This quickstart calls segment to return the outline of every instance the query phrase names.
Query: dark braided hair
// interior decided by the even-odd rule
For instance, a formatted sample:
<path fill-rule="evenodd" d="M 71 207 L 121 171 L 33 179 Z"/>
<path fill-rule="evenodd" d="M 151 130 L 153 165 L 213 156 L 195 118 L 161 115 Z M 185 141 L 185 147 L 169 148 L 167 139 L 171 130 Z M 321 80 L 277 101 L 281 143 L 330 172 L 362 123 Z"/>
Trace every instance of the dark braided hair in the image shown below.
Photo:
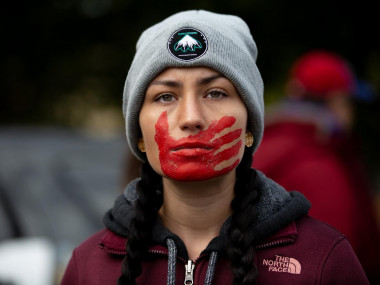
<path fill-rule="evenodd" d="M 227 255 L 231 263 L 231 267 L 234 276 L 233 285 L 250 285 L 255 284 L 258 272 L 254 260 L 254 247 L 253 242 L 255 236 L 251 226 L 252 224 L 252 220 L 257 216 L 255 204 L 259 197 L 258 191 L 255 190 L 253 185 L 255 181 L 256 175 L 253 169 L 251 169 L 252 161 L 252 155 L 250 151 L 245 151 L 243 158 L 237 169 L 237 179 L 235 185 L 235 197 L 231 203 L 231 207 L 233 211 L 232 218 L 232 225 L 230 231 L 230 243 L 227 249 Z"/>
<path fill-rule="evenodd" d="M 122 269 L 122 274 L 118 281 L 118 285 L 135 285 L 135 279 L 141 274 L 142 268 L 141 263 L 146 253 L 152 237 L 152 229 L 156 220 L 158 211 L 162 203 L 162 197 L 160 198 L 159 192 L 162 187 L 162 179 L 152 168 L 149 163 L 143 163 L 141 170 L 141 179 L 137 185 L 137 199 L 135 205 L 135 217 L 131 220 L 130 231 L 126 248 L 127 254 L 123 262 Z"/>
<path fill-rule="evenodd" d="M 250 232 L 248 226 L 252 221 L 252 217 L 256 217 L 256 212 L 253 203 L 258 197 L 257 191 L 253 191 L 253 185 L 255 178 L 255 174 L 251 168 L 252 160 L 252 155 L 250 151 L 245 151 L 243 158 L 237 169 L 237 180 L 235 186 L 235 197 L 231 203 L 233 213 L 232 218 L 233 224 L 230 231 L 230 243 L 227 249 L 227 255 L 231 262 L 231 267 L 234 277 L 233 285 L 254 284 L 257 276 L 257 271 L 254 261 L 254 252 L 252 242 L 253 242 L 254 234 Z M 127 244 L 127 255 L 123 261 L 122 270 L 122 274 L 118 281 L 118 285 L 135 285 L 135 279 L 141 274 L 142 268 L 141 264 L 147 251 L 148 246 L 152 239 L 152 229 L 155 223 L 158 211 L 162 203 L 162 195 L 157 194 L 162 186 L 162 178 L 151 167 L 149 163 L 142 164 L 141 179 L 137 186 L 137 198 L 135 206 L 136 214 L 131 222 L 130 233 Z"/>

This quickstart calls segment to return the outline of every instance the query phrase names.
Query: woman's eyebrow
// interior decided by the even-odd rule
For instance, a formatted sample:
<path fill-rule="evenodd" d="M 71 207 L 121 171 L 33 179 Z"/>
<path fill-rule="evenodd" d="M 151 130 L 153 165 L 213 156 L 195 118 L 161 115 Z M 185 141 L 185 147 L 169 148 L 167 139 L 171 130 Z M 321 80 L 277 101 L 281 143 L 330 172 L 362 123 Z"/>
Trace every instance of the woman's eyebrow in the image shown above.
<path fill-rule="evenodd" d="M 215 74 L 204 78 L 199 79 L 197 82 L 198 85 L 204 85 L 208 84 L 213 81 L 219 78 L 224 78 L 224 76 L 223 75 L 218 73 L 219 74 Z"/>
<path fill-rule="evenodd" d="M 152 81 L 149 85 L 149 86 L 154 85 L 161 85 L 169 87 L 174 87 L 178 88 L 183 86 L 184 85 L 180 82 L 172 80 L 154 80 L 156 81 Z"/>

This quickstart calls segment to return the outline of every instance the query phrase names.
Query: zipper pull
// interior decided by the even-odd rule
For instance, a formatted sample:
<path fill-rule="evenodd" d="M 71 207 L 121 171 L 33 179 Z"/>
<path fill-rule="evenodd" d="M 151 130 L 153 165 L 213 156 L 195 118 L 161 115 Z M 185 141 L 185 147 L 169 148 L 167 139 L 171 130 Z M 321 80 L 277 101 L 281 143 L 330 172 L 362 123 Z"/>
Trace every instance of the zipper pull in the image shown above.
<path fill-rule="evenodd" d="M 184 285 L 193 284 L 193 275 L 194 265 L 192 261 L 190 260 L 188 260 L 188 262 L 185 266 L 186 271 L 185 274 L 185 278 Z"/>

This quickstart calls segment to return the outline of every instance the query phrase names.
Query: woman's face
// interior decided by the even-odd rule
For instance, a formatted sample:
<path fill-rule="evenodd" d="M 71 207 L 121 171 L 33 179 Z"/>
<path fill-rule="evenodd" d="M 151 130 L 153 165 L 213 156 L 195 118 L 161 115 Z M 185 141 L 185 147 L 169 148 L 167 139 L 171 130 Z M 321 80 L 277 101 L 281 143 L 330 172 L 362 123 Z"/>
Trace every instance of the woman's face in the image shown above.
<path fill-rule="evenodd" d="M 171 68 L 162 72 L 151 82 L 147 89 L 139 117 L 140 126 L 145 144 L 146 153 L 149 162 L 155 171 L 164 177 L 180 181 L 198 181 L 210 179 L 223 175 L 235 169 L 242 158 L 245 146 L 244 142 L 247 122 L 247 110 L 236 89 L 230 81 L 219 73 L 209 68 L 201 67 L 192 67 L 190 68 Z"/>

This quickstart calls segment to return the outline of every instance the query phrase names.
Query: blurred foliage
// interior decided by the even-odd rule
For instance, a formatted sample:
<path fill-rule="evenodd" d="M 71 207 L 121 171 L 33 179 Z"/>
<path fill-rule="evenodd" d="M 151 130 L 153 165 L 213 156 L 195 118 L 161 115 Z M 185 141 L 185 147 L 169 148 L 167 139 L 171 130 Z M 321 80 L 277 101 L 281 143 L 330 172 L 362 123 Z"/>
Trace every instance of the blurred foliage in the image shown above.
<path fill-rule="evenodd" d="M 135 44 L 140 33 L 149 26 L 178 11 L 190 9 L 205 9 L 223 13 L 236 14 L 242 17 L 249 25 L 259 48 L 258 64 L 265 82 L 267 103 L 274 100 L 283 93 L 283 86 L 288 68 L 297 56 L 311 48 L 325 48 L 339 52 L 351 61 L 359 76 L 372 82 L 377 92 L 380 88 L 379 43 L 375 31 L 376 25 L 374 3 L 366 0 L 359 3 L 322 0 L 315 2 L 295 0 L 288 1 L 272 0 L 238 0 L 232 1 L 222 0 L 166 1 L 98 0 L 60 0 L 20 1 L 14 0 L 2 5 L 1 20 L 3 49 L 0 68 L 1 75 L 2 99 L 0 110 L 0 124 L 22 123 L 27 124 L 43 124 L 83 125 L 89 112 L 106 108 L 119 112 L 124 81 L 135 50 Z"/>

